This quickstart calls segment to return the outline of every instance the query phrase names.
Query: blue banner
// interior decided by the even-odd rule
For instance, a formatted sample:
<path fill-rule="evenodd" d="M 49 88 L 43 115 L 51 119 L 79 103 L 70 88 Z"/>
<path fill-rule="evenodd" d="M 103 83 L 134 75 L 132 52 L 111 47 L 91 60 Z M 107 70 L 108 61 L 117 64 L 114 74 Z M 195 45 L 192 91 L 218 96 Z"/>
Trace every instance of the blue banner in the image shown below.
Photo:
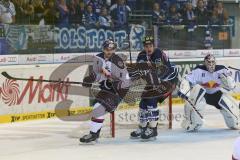
<path fill-rule="evenodd" d="M 114 39 L 117 44 L 118 44 L 118 48 L 121 48 L 122 44 L 126 41 L 130 40 L 131 44 L 131 49 L 134 50 L 140 50 L 143 48 L 142 43 L 142 39 L 145 34 L 145 28 L 142 26 L 136 25 L 138 26 L 131 26 L 130 28 L 130 32 L 128 35 L 128 31 L 124 30 L 115 30 L 93 29 L 86 29 L 85 27 L 71 28 L 73 29 L 63 28 L 59 29 L 59 28 L 56 29 L 57 35 L 57 45 L 55 48 L 58 52 L 62 52 L 64 51 L 69 52 L 74 52 L 80 51 L 84 52 L 93 51 L 101 51 L 102 45 L 103 42 L 107 39 Z"/>

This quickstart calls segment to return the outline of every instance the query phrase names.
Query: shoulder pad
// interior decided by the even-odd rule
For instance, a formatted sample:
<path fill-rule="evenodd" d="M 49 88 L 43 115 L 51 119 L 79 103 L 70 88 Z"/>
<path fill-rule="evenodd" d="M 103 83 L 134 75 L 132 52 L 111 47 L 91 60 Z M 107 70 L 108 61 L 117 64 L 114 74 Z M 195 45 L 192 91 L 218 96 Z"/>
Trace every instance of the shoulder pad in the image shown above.
<path fill-rule="evenodd" d="M 194 70 L 197 69 L 206 70 L 207 72 L 207 69 L 205 65 L 199 64 L 201 65 L 197 65 L 194 69 Z"/>
<path fill-rule="evenodd" d="M 95 56 L 102 58 L 104 58 L 104 53 L 102 52 L 100 53 L 99 53 Z"/>
<path fill-rule="evenodd" d="M 228 69 L 223 65 L 216 65 L 215 71 L 218 71 L 224 69 Z"/>
<path fill-rule="evenodd" d="M 111 59 L 111 62 L 117 66 L 118 68 L 123 69 L 124 69 L 125 66 L 123 60 L 122 61 L 121 57 L 117 56 L 119 55 L 114 54 Z"/>

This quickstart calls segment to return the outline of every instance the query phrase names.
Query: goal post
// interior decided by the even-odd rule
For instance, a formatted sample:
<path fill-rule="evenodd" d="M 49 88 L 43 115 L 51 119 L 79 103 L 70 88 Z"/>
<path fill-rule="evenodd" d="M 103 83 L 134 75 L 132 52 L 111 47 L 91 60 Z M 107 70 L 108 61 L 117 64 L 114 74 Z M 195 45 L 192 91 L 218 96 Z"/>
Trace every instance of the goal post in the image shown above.
<path fill-rule="evenodd" d="M 160 113 L 164 114 L 165 118 L 165 120 L 159 122 L 161 126 L 164 126 L 164 128 L 171 129 L 172 129 L 173 125 L 173 117 L 172 100 L 172 94 L 170 94 L 167 99 L 162 103 L 164 104 L 159 105 Z M 114 112 L 110 113 L 110 119 L 109 123 L 110 129 L 110 137 L 114 138 L 116 136 L 117 132 L 116 130 L 120 128 L 121 125 L 121 129 L 127 129 L 131 128 L 131 126 L 137 127 L 138 123 L 137 121 L 134 122 L 130 124 L 131 123 L 127 123 L 125 124 L 121 123 L 121 124 L 117 122 L 116 117 L 117 113 L 121 111 L 117 110 Z M 133 108 L 135 109 L 134 113 L 137 114 L 138 110 L 138 108 Z M 133 127 L 132 129 L 134 129 Z"/>

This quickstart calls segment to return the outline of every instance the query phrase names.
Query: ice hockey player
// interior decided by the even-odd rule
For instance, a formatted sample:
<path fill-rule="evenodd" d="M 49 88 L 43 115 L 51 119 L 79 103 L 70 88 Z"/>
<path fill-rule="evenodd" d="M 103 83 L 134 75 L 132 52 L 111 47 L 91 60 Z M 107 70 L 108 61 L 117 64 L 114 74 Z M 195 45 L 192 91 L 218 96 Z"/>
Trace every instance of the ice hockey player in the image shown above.
<path fill-rule="evenodd" d="M 91 121 L 90 124 L 90 133 L 80 138 L 80 143 L 95 143 L 99 137 L 100 133 L 103 123 L 104 119 L 104 115 L 108 112 L 113 112 L 117 107 L 121 100 L 127 92 L 130 84 L 130 79 L 124 63 L 120 57 L 115 54 L 115 50 L 117 46 L 116 43 L 111 40 L 106 40 L 103 44 L 103 52 L 98 54 L 94 58 L 93 68 L 93 72 L 88 76 L 84 78 L 83 82 L 84 82 L 83 86 L 87 87 L 91 87 L 91 83 L 100 83 L 100 92 L 96 96 L 96 103 L 93 108 Z"/>
<path fill-rule="evenodd" d="M 151 95 L 145 96 L 145 93 L 141 98 L 139 106 L 139 124 L 138 129 L 130 133 L 130 139 L 140 139 L 143 141 L 155 140 L 158 134 L 157 129 L 159 117 L 159 110 L 157 106 L 159 102 L 163 102 L 175 88 L 177 81 L 178 73 L 177 69 L 174 65 L 170 63 L 169 59 L 163 51 L 159 49 L 154 47 L 154 41 L 152 36 L 146 36 L 143 41 L 144 50 L 139 53 L 137 58 L 136 67 L 142 74 L 142 79 L 146 80 L 148 85 L 152 85 L 154 89 L 154 86 L 162 85 L 167 88 L 167 92 L 163 94 L 161 93 L 153 94 L 153 92 L 150 92 Z M 165 66 L 167 71 L 163 74 L 158 72 L 161 66 Z M 164 84 L 170 84 L 170 87 L 166 85 Z M 169 82 L 171 83 L 164 83 Z"/>
<path fill-rule="evenodd" d="M 204 59 L 204 65 L 199 65 L 189 74 L 181 81 L 179 92 L 179 96 L 183 98 L 186 102 L 184 108 L 185 113 L 185 118 L 182 123 L 182 127 L 187 131 L 198 131 L 202 127 L 203 123 L 203 112 L 206 106 L 207 105 L 211 105 L 215 107 L 220 111 L 224 118 L 226 124 L 228 128 L 233 129 L 238 129 L 239 125 L 239 105 L 231 96 L 228 91 L 230 91 L 234 89 L 236 85 L 234 80 L 231 76 L 231 72 L 223 65 L 216 65 L 216 60 L 213 54 L 208 54 Z"/>

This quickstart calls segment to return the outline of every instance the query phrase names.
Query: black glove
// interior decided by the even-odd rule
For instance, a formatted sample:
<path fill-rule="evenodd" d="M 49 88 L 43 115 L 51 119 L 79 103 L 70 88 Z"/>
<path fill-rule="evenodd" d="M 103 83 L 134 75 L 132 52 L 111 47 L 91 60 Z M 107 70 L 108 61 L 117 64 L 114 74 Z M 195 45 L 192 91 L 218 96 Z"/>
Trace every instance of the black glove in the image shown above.
<path fill-rule="evenodd" d="M 112 90 L 113 89 L 113 85 L 111 80 L 107 79 L 108 80 L 104 80 L 100 83 L 100 85 L 101 83 L 100 88 L 108 90 Z"/>
<path fill-rule="evenodd" d="M 82 85 L 84 87 L 90 88 L 91 87 L 93 82 L 95 81 L 96 77 L 94 73 L 92 73 L 92 74 L 86 77 L 84 77 Z"/>

